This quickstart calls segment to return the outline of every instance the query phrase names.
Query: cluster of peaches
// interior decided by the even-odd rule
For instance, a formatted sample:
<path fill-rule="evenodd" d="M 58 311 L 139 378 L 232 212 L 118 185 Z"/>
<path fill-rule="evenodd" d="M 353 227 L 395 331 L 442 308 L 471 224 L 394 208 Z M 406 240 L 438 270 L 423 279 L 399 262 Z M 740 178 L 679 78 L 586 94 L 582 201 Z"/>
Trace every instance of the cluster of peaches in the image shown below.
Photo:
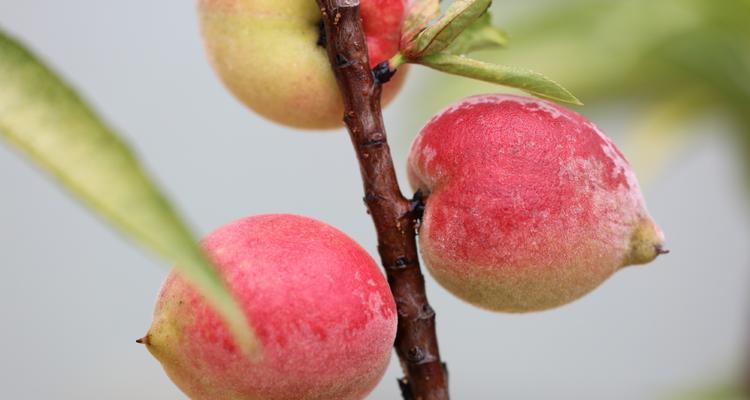
<path fill-rule="evenodd" d="M 549 309 L 573 301 L 594 289 L 622 266 L 651 262 L 662 250 L 663 234 L 648 215 L 634 174 L 618 148 L 587 119 L 552 102 L 520 96 L 492 94 L 467 98 L 441 111 L 426 124 L 413 143 L 407 163 L 411 186 L 427 196 L 418 235 L 423 262 L 437 282 L 461 299 L 488 310 L 517 313 Z M 203 245 L 254 328 L 262 352 L 255 359 L 240 352 L 221 318 L 184 279 L 173 273 L 167 279 L 158 298 L 153 324 L 143 341 L 180 389 L 195 400 L 363 399 L 381 379 L 389 360 L 397 325 L 397 309 L 387 283 L 373 258 L 351 238 L 325 223 L 302 216 L 277 214 L 246 217 L 219 228 L 204 239 Z M 322 129 L 340 125 L 343 105 L 320 35 L 321 14 L 313 0 L 199 0 L 199 14 L 209 60 L 229 90 L 252 110 L 276 122 L 299 128 Z M 372 67 L 399 52 L 400 31 L 406 8 L 406 0 L 361 0 L 361 15 Z M 406 74 L 400 73 L 384 87 L 384 103 L 395 95 Z"/>

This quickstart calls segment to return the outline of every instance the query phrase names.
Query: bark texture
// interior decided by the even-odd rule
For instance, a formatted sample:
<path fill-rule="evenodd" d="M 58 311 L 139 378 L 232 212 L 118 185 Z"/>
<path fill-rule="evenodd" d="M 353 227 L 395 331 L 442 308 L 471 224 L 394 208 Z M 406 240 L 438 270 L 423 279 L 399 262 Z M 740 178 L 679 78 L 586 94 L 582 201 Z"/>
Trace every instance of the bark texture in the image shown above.
<path fill-rule="evenodd" d="M 316 0 L 321 9 L 328 53 L 345 105 L 344 120 L 358 158 L 365 191 L 364 201 L 376 227 L 379 253 L 398 309 L 398 329 L 395 347 L 405 374 L 400 383 L 405 400 L 445 400 L 449 399 L 446 369 L 440 359 L 435 327 L 435 313 L 427 301 L 423 276 L 420 269 L 415 237 L 419 214 L 419 202 L 404 197 L 400 190 L 387 140 L 380 104 L 382 76 L 389 76 L 381 71 L 376 75 L 370 70 L 367 49 L 359 14 L 359 0 Z"/>

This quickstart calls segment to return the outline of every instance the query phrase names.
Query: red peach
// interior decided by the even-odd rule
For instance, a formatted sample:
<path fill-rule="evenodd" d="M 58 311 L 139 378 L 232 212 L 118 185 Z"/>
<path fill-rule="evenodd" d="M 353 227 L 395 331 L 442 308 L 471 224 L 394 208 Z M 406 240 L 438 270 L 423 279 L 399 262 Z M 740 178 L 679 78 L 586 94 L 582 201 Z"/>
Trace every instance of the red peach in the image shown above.
<path fill-rule="evenodd" d="M 241 102 L 261 115 L 274 121 L 298 128 L 323 129 L 342 126 L 343 102 L 329 62 L 325 47 L 321 45 L 321 14 L 314 0 L 199 0 L 198 9 L 205 47 L 211 63 L 225 85 Z M 362 0 L 360 6 L 363 28 L 366 38 L 370 63 L 372 67 L 398 53 L 402 23 L 405 15 L 406 0 Z M 396 95 L 403 81 L 406 69 L 402 68 L 384 87 L 382 103 L 386 104 Z"/>
<path fill-rule="evenodd" d="M 436 280 L 455 295 L 478 306 L 496 311 L 521 312 L 547 309 L 573 301 L 594 289 L 622 266 L 649 262 L 662 252 L 663 234 L 650 218 L 633 171 L 613 142 L 582 116 L 548 101 L 509 95 L 482 95 L 463 100 L 441 112 L 426 124 L 414 142 L 409 155 L 408 172 L 412 186 L 429 194 L 420 232 L 420 247 L 425 263 Z"/>
<path fill-rule="evenodd" d="M 343 233 L 319 221 L 294 215 L 264 215 L 241 219 L 219 228 L 204 239 L 203 246 L 215 263 L 255 330 L 261 349 L 260 360 L 251 360 L 237 347 L 227 327 L 215 311 L 190 285 L 174 272 L 166 280 L 159 295 L 152 326 L 143 341 L 177 386 L 193 400 L 253 400 L 362 399 L 380 380 L 388 363 L 396 331 L 396 314 L 394 301 L 384 277 L 374 261 L 363 248 Z"/>

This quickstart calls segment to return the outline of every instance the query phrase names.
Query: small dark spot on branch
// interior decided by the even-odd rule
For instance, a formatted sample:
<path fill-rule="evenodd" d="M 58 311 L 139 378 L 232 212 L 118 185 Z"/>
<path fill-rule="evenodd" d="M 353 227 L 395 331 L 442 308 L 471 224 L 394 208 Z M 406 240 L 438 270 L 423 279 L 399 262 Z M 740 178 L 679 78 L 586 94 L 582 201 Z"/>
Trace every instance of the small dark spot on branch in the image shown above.
<path fill-rule="evenodd" d="M 384 134 L 380 132 L 377 132 L 369 136 L 367 140 L 361 144 L 365 147 L 378 147 L 384 145 L 386 142 L 386 138 Z"/>
<path fill-rule="evenodd" d="M 335 59 L 336 67 L 341 68 L 345 68 L 351 66 L 352 64 L 346 57 L 341 54 L 336 54 Z"/>
<path fill-rule="evenodd" d="M 395 262 L 395 263 L 384 267 L 388 270 L 401 270 L 407 267 L 412 264 L 412 261 L 405 257 L 398 257 Z"/>
<path fill-rule="evenodd" d="M 369 204 L 378 201 L 383 200 L 383 197 L 380 196 L 376 193 L 372 191 L 368 190 L 364 196 L 364 200 L 365 204 Z"/>

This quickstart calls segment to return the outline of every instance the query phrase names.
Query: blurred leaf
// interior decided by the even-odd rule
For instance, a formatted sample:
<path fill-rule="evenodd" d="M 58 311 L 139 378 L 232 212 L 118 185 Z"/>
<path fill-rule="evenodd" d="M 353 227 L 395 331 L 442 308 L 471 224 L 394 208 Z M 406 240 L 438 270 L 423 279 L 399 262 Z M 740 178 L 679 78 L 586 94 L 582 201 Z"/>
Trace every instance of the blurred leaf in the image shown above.
<path fill-rule="evenodd" d="M 413 42 L 408 45 L 402 52 L 409 58 L 418 58 L 438 53 L 447 47 L 468 27 L 474 23 L 487 9 L 491 5 L 491 0 L 455 0 L 449 7 L 444 15 L 417 35 Z"/>
<path fill-rule="evenodd" d="M 426 28 L 431 21 L 439 16 L 440 8 L 439 0 L 411 0 L 408 6 L 406 17 L 402 26 L 401 48 L 406 48 L 412 41 L 419 32 Z"/>
<path fill-rule="evenodd" d="M 698 114 L 714 104 L 715 100 L 702 91 L 687 90 L 672 94 L 650 104 L 633 125 L 623 144 L 623 150 L 636 170 L 639 180 L 643 186 L 648 186 L 655 176 L 654 172 L 662 171 L 664 166 L 681 150 L 691 142 L 684 132 L 696 133 L 694 129 L 689 129 L 686 122 L 690 116 Z"/>
<path fill-rule="evenodd" d="M 717 385 L 680 394 L 671 398 L 674 400 L 746 400 L 750 399 L 746 392 L 739 385 L 726 384 L 722 385 Z"/>
<path fill-rule="evenodd" d="M 460 56 L 444 54 L 436 54 L 422 58 L 418 62 L 431 68 L 451 74 L 462 76 L 515 88 L 519 89 L 536 96 L 562 102 L 581 104 L 579 100 L 563 87 L 550 79 L 538 73 L 520 68 L 510 66 L 491 64 Z"/>
<path fill-rule="evenodd" d="M 127 145 L 108 128 L 71 89 L 19 44 L 0 31 L 0 134 L 35 163 L 53 175 L 62 186 L 124 234 L 168 260 L 208 298 L 224 316 L 235 334 L 241 348 L 249 352 L 256 349 L 255 338 L 244 316 L 214 268 L 209 262 L 180 218 L 143 170 Z"/>
<path fill-rule="evenodd" d="M 445 53 L 460 55 L 479 50 L 492 49 L 501 48 L 507 46 L 508 40 L 507 34 L 499 28 L 492 26 L 491 16 L 489 12 L 486 12 L 476 20 L 473 24 L 468 27 L 445 49 Z"/>
<path fill-rule="evenodd" d="M 728 0 L 720 2 L 707 2 L 703 0 L 634 0 L 618 2 L 603 2 L 599 0 L 566 0 L 562 1 L 532 1 L 525 4 L 534 10 L 521 16 L 504 13 L 504 28 L 513 35 L 513 46 L 502 52 L 486 52 L 481 56 L 482 61 L 519 65 L 553 76 L 581 97 L 597 101 L 636 95 L 640 97 L 660 96 L 668 92 L 711 83 L 704 80 L 704 76 L 692 76 L 690 71 L 676 63 L 679 59 L 673 54 L 667 54 L 678 44 L 683 47 L 681 64 L 688 60 L 695 65 L 709 66 L 730 63 L 726 60 L 741 58 L 748 59 L 750 51 L 750 2 L 743 0 Z M 445 83 L 440 93 L 440 104 L 488 89 L 479 87 L 465 88 L 461 82 Z M 737 82 L 748 82 L 749 72 L 734 60 L 735 69 L 712 74 L 714 78 L 731 79 Z M 721 42 L 725 43 L 719 49 L 713 45 Z M 723 91 L 728 85 L 713 87 Z"/>

